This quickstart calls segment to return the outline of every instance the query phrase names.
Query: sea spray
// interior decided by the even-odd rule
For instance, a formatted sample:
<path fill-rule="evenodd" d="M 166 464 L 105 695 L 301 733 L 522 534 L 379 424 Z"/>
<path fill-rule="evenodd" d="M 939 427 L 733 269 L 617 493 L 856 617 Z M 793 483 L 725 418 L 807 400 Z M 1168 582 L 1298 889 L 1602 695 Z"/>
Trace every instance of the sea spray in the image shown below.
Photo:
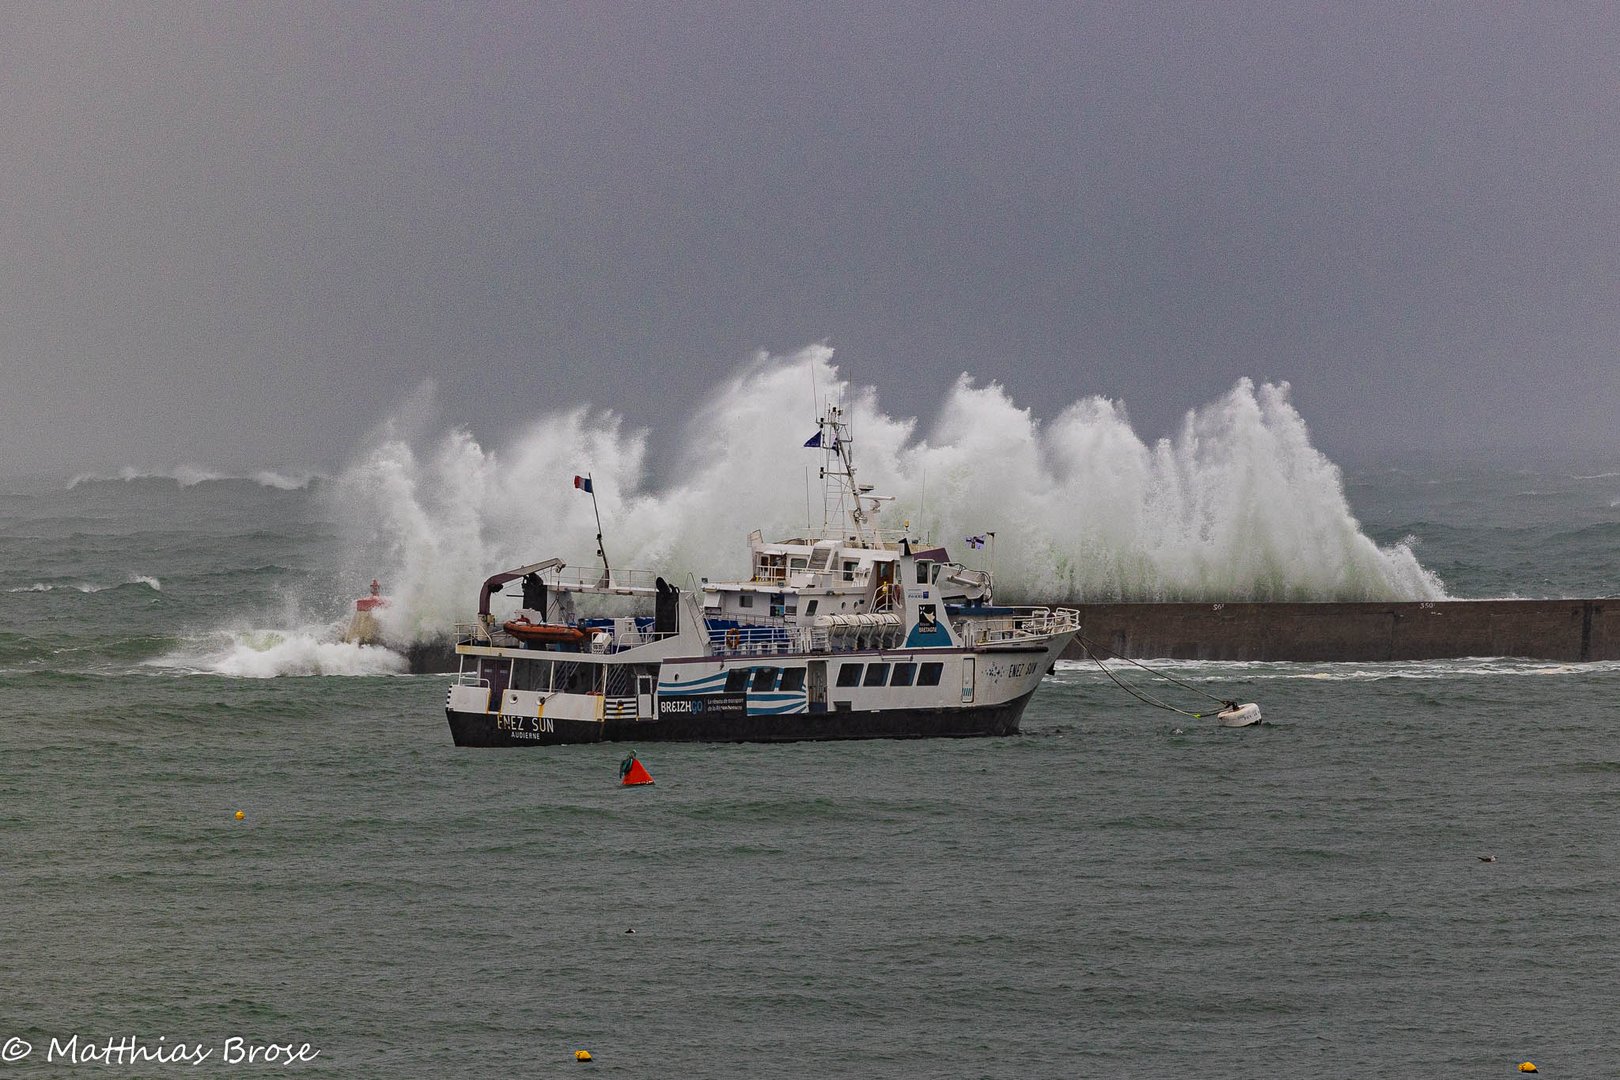
<path fill-rule="evenodd" d="M 246 678 L 271 678 L 285 676 L 338 675 L 342 676 L 399 674 L 406 670 L 406 658 L 388 648 L 337 641 L 334 627 L 307 626 L 289 630 L 247 629 L 222 630 L 203 635 L 184 646 L 149 662 L 150 666 L 184 672 Z"/>
<path fill-rule="evenodd" d="M 995 568 L 1001 600 L 1383 600 L 1440 598 L 1444 588 L 1404 543 L 1381 548 L 1363 534 L 1345 499 L 1340 471 L 1311 445 L 1307 427 L 1288 399 L 1288 386 L 1241 381 L 1219 400 L 1188 413 L 1176 437 L 1148 445 L 1133 431 L 1123 406 L 1100 397 L 1083 398 L 1044 423 L 994 383 L 980 385 L 964 374 L 951 388 L 932 430 L 919 439 L 917 421 L 885 415 L 873 388 L 843 388 L 860 481 L 896 498 L 883 509 L 879 525 L 946 544 L 959 559 Z M 733 575 L 746 565 L 746 535 L 756 527 L 772 538 L 801 533 L 819 456 L 801 445 L 816 426 L 805 374 L 825 393 L 838 393 L 839 374 L 829 349 L 818 345 L 786 358 L 758 357 L 718 390 L 688 426 L 669 483 L 654 490 L 647 479 L 647 436 L 610 411 L 581 407 L 545 415 L 509 445 L 485 449 L 466 430 L 450 430 L 424 452 L 387 426 L 332 486 L 356 581 L 379 575 L 393 601 L 381 621 L 395 641 L 431 636 L 470 618 L 478 583 L 492 572 L 555 555 L 578 567 L 596 561 L 592 504 L 570 481 L 575 474 L 593 474 L 609 558 L 617 566 L 661 569 L 675 583 Z M 989 532 L 995 543 L 971 552 L 962 538 Z"/>

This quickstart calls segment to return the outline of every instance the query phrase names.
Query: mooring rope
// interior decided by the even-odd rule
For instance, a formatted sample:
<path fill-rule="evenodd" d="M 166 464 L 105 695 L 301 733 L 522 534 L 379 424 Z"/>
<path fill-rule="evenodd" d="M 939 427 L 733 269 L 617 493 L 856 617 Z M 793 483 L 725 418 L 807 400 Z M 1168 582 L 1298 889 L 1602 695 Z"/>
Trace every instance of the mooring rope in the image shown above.
<path fill-rule="evenodd" d="M 1201 719 L 1217 714 L 1189 712 L 1140 692 L 1114 675 L 1092 649 L 1092 643 L 1082 636 L 1076 636 L 1088 656 L 1110 680 L 1130 695 L 1150 705 L 1196 719 Z M 1225 708 L 1236 708 L 1236 702 L 1219 698 L 1198 687 L 1186 683 L 1162 672 L 1157 671 L 1127 657 L 1114 653 L 1117 659 L 1121 659 L 1155 676 L 1166 680 L 1219 703 Z"/>

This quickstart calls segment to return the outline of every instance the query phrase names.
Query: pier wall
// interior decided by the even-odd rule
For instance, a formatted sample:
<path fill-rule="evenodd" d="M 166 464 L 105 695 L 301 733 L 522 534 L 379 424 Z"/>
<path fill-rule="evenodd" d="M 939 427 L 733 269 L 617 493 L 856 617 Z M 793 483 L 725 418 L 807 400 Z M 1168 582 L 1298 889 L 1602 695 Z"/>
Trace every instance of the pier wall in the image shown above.
<path fill-rule="evenodd" d="M 1243 661 L 1376 662 L 1494 656 L 1573 662 L 1620 659 L 1620 598 L 1602 599 L 1445 601 L 1396 603 L 1124 603 L 1056 605 L 1079 609 L 1083 635 L 1099 652 L 1139 659 L 1157 658 Z M 409 670 L 416 673 L 454 672 L 458 665 L 451 641 L 415 645 L 408 650 Z M 1064 654 L 1067 659 L 1087 658 L 1078 640 Z"/>
<path fill-rule="evenodd" d="M 1063 604 L 1080 610 L 1083 637 L 1102 651 L 1128 657 L 1246 661 L 1346 661 L 1371 662 L 1495 656 L 1576 662 L 1620 659 L 1620 598 L 1612 599 L 1436 601 L 1401 603 L 1147 603 Z M 1067 659 L 1084 659 L 1086 655 L 1078 640 L 1064 653 Z"/>

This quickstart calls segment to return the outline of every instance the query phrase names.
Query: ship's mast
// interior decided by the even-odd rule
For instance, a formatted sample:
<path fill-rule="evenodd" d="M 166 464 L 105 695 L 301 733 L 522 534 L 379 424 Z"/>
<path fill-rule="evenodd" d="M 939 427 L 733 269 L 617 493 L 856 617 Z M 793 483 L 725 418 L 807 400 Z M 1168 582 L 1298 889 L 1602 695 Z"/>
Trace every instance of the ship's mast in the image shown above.
<path fill-rule="evenodd" d="M 841 406 L 829 403 L 824 416 L 819 419 L 819 444 L 824 457 L 821 474 L 824 485 L 824 509 L 823 536 L 830 534 L 834 528 L 835 515 L 839 520 L 840 531 L 845 520 L 849 526 L 849 535 L 838 533 L 840 540 L 852 540 L 856 547 L 880 547 L 881 543 L 877 528 L 870 518 L 877 512 L 878 497 L 870 495 L 871 485 L 861 485 L 857 482 L 852 453 L 853 439 Z M 872 501 L 873 506 L 869 510 L 862 500 Z"/>

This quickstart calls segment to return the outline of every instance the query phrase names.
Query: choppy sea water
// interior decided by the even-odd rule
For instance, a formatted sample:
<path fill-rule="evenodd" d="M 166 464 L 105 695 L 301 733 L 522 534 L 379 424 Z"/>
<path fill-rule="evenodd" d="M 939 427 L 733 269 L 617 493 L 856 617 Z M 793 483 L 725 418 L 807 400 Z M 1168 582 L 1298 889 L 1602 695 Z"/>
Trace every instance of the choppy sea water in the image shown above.
<path fill-rule="evenodd" d="M 608 1073 L 649 1076 L 1504 1076 L 1529 1059 L 1546 1075 L 1610 1075 L 1620 1062 L 1612 940 L 1620 905 L 1620 752 L 1613 721 L 1620 667 L 1478 660 L 1392 665 L 1169 665 L 1164 670 L 1217 694 L 1261 702 L 1269 723 L 1235 732 L 1144 708 L 1092 667 L 1064 664 L 1039 692 L 1018 737 L 994 740 L 636 748 L 659 782 L 649 790 L 616 787 L 619 746 L 476 753 L 452 748 L 442 712 L 444 679 L 385 674 L 323 636 L 359 589 L 330 554 L 338 536 L 314 491 L 241 483 L 16 484 L 0 502 L 0 906 L 0 1036 L 34 1048 L 0 1074 L 65 1076 L 49 1043 L 203 1044 L 215 1053 L 200 1066 L 77 1066 L 139 1076 L 224 1072 L 228 1039 L 319 1048 L 302 1075 L 416 1077 Z M 1597 470 L 1524 478 L 1560 492 L 1501 508 L 1502 477 L 1447 478 L 1447 497 L 1425 501 L 1411 471 L 1349 476 L 1346 492 L 1370 533 L 1415 534 L 1417 554 L 1459 595 L 1608 593 L 1618 559 L 1601 541 L 1616 515 Z"/>

